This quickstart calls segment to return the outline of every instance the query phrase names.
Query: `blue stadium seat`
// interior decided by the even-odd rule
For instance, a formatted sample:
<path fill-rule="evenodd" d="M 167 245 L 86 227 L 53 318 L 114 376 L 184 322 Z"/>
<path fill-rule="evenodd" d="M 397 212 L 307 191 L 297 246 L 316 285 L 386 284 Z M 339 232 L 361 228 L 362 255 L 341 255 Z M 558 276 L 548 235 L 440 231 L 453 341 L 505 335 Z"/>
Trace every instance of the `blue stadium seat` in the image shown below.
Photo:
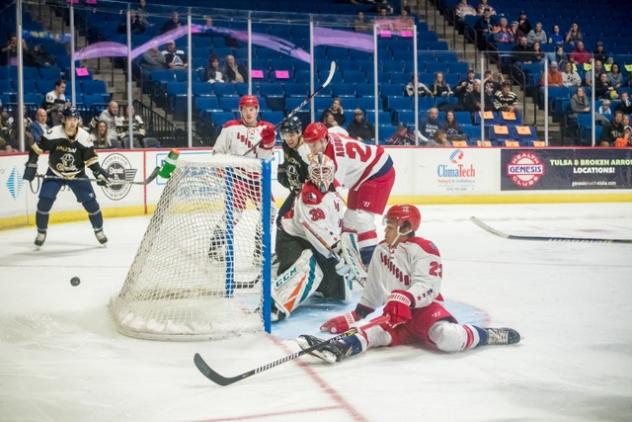
<path fill-rule="evenodd" d="M 388 108 L 394 111 L 409 110 L 413 111 L 414 105 L 412 99 L 409 97 L 398 96 L 396 97 L 388 97 Z"/>
<path fill-rule="evenodd" d="M 223 110 L 228 112 L 229 111 L 238 110 L 239 108 L 239 97 L 235 95 L 236 96 L 231 96 L 225 95 L 220 98 L 220 105 Z"/>
<path fill-rule="evenodd" d="M 212 122 L 217 126 L 221 126 L 228 121 L 236 118 L 236 114 L 232 112 L 228 112 L 224 111 L 225 112 L 213 112 L 211 115 Z"/>
<path fill-rule="evenodd" d="M 213 87 L 213 91 L 219 96 L 232 95 L 236 95 L 237 93 L 235 89 L 235 84 L 229 83 L 216 83 L 212 85 Z"/>
<path fill-rule="evenodd" d="M 199 110 L 217 109 L 221 109 L 218 98 L 215 96 L 205 96 L 203 97 L 199 97 L 195 99 L 195 107 Z"/>
<path fill-rule="evenodd" d="M 42 67 L 40 68 L 39 69 L 39 76 L 43 79 L 49 79 L 56 80 L 60 78 L 61 76 L 61 71 L 59 68 L 55 67 Z"/>

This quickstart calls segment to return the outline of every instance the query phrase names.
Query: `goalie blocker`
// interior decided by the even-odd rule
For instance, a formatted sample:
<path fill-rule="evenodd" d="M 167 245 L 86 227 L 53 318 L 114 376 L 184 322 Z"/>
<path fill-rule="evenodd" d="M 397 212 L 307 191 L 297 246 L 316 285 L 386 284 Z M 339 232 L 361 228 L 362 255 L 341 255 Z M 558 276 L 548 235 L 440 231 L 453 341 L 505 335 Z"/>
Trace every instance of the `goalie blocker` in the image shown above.
<path fill-rule="evenodd" d="M 276 278 L 272 283 L 272 296 L 276 309 L 273 318 L 285 318 L 317 291 L 325 297 L 344 300 L 348 298 L 354 280 L 359 280 L 365 277 L 353 233 L 341 233 L 341 221 L 344 214 L 343 204 L 335 190 L 333 175 L 333 162 L 322 153 L 311 157 L 308 169 L 308 179 L 297 196 L 291 208 L 282 215 L 277 231 L 276 254 L 279 264 Z"/>

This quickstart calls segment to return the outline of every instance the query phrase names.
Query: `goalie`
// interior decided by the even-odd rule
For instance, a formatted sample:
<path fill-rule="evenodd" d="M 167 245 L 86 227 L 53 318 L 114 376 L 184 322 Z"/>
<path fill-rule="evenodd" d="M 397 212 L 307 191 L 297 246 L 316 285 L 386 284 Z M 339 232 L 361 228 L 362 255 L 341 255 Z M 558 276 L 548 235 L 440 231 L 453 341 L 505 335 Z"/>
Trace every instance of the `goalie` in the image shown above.
<path fill-rule="evenodd" d="M 308 170 L 308 177 L 291 208 L 282 215 L 277 230 L 276 245 L 275 250 L 278 261 L 277 277 L 272 284 L 272 297 L 274 301 L 273 320 L 284 319 L 316 292 L 320 292 L 325 298 L 346 299 L 353 280 L 362 280 L 365 275 L 353 235 L 349 233 L 341 233 L 341 223 L 344 211 L 341 199 L 335 190 L 334 181 L 334 162 L 323 154 L 310 155 Z"/>

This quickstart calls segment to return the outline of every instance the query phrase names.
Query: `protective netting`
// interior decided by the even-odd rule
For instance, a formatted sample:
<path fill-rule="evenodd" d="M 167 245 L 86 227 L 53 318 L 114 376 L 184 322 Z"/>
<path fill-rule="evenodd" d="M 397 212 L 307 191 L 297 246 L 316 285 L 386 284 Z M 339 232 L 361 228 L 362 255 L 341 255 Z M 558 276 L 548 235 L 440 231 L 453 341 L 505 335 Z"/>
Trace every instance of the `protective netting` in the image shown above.
<path fill-rule="evenodd" d="M 260 160 L 238 157 L 217 155 L 204 162 L 192 162 L 180 161 L 165 188 L 119 295 L 111 300 L 110 309 L 120 332 L 133 337 L 164 340 L 214 339 L 247 332 L 262 330 L 262 233 L 261 164 Z"/>

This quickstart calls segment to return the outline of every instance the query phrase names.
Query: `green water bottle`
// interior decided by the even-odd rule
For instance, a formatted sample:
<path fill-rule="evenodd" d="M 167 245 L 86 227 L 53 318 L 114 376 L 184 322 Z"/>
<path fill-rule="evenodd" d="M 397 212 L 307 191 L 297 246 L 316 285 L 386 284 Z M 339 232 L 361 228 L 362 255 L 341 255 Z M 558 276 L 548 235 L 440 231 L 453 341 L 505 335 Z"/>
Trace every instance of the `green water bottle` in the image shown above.
<path fill-rule="evenodd" d="M 165 159 L 159 172 L 159 176 L 165 179 L 170 178 L 171 173 L 175 170 L 176 166 L 176 162 L 178 158 L 180 153 L 178 149 L 173 148 Z"/>

